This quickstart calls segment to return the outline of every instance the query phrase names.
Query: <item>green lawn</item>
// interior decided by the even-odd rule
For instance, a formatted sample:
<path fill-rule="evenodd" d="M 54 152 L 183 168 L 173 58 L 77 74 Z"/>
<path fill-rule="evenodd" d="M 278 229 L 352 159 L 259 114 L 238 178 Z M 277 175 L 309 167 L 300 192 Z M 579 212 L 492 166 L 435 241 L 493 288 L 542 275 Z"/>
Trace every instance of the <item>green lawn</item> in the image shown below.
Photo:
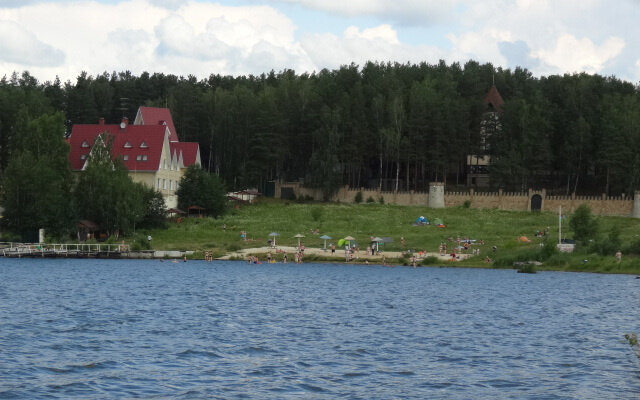
<path fill-rule="evenodd" d="M 458 265 L 473 266 L 486 266 L 482 261 L 487 254 L 493 258 L 507 255 L 529 254 L 538 250 L 543 239 L 533 237 L 536 231 L 550 227 L 549 241 L 557 242 L 557 215 L 550 213 L 538 213 L 457 208 L 431 209 L 425 207 L 372 204 L 302 204 L 268 200 L 257 204 L 234 209 L 222 218 L 186 218 L 180 223 L 171 223 L 168 229 L 138 232 L 153 235 L 153 248 L 168 250 L 212 250 L 219 255 L 242 248 L 266 246 L 269 232 L 278 232 L 277 243 L 281 245 L 294 245 L 298 242 L 293 236 L 298 233 L 304 234 L 303 243 L 309 247 L 320 247 L 324 242 L 318 238 L 325 233 L 335 240 L 350 235 L 356 238 L 361 247 L 366 247 L 371 236 L 391 237 L 395 242 L 385 245 L 385 249 L 391 251 L 403 250 L 400 241 L 401 236 L 406 240 L 406 249 L 436 251 L 440 242 L 447 242 L 451 246 L 450 238 L 468 238 L 484 241 L 481 258 L 476 257 Z M 613 263 L 613 254 L 610 258 L 598 256 L 590 257 L 586 263 L 584 254 L 575 254 L 570 256 L 560 255 L 554 256 L 545 264 L 555 269 L 580 270 L 595 270 L 595 263 L 611 265 L 610 270 L 596 269 L 601 272 L 640 273 L 640 259 L 625 256 L 622 264 Z M 640 220 L 623 217 L 600 217 L 601 231 L 606 232 L 615 225 L 619 228 L 623 241 L 630 242 L 638 238 Z M 441 217 L 447 228 L 437 228 L 433 226 L 412 226 L 413 221 L 422 214 L 430 220 Z M 525 244 L 518 241 L 519 236 L 527 236 L 533 243 Z M 240 240 L 240 231 L 246 231 L 249 241 Z M 316 229 L 320 231 L 316 236 L 310 232 Z M 493 253 L 492 246 L 497 246 L 498 251 Z"/>

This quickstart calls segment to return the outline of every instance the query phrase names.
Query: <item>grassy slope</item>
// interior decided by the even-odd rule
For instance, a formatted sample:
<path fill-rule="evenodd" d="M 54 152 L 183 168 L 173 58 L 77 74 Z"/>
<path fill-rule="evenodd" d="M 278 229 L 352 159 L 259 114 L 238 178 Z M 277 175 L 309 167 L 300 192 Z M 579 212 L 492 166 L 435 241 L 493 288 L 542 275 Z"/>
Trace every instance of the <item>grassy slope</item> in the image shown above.
<path fill-rule="evenodd" d="M 506 253 L 517 254 L 537 249 L 540 239 L 534 237 L 535 231 L 550 227 L 550 240 L 557 240 L 557 218 L 556 214 L 456 208 L 434 210 L 423 207 L 414 207 L 376 204 L 292 204 L 276 201 L 268 201 L 234 210 L 221 219 L 186 219 L 180 224 L 172 223 L 168 230 L 156 230 L 147 232 L 153 236 L 153 247 L 158 249 L 195 250 L 214 250 L 216 254 L 247 247 L 260 247 L 266 245 L 269 233 L 275 231 L 281 233 L 276 242 L 281 245 L 296 245 L 298 240 L 292 237 L 298 232 L 308 236 L 302 240 L 306 246 L 317 247 L 322 246 L 322 240 L 310 233 L 311 229 L 319 229 L 321 233 L 337 239 L 349 235 L 355 237 L 362 247 L 367 247 L 369 236 L 390 236 L 395 242 L 385 246 L 387 250 L 401 250 L 400 237 L 405 237 L 407 249 L 437 251 L 439 243 L 458 236 L 485 241 L 481 258 L 488 254 L 492 257 L 491 246 L 498 246 L 498 255 Z M 589 257 L 589 262 L 583 263 L 584 254 L 554 257 L 547 263 L 559 269 L 636 273 L 640 272 L 640 259 L 633 260 L 626 256 L 622 266 L 613 262 L 613 257 Z M 640 226 L 640 220 L 622 217 L 602 217 L 600 223 L 603 232 L 615 224 L 620 228 L 622 239 L 627 242 L 634 238 Z M 412 226 L 412 222 L 421 214 L 429 219 L 442 218 L 447 227 L 441 230 L 433 226 L 418 227 Z M 479 257 L 457 265 L 484 265 Z M 524 235 L 534 242 L 529 245 L 519 243 L 517 238 Z M 243 230 L 248 232 L 249 241 L 240 241 L 240 234 Z M 313 209 L 320 209 L 321 216 L 315 222 Z M 608 269 L 599 268 L 594 264 L 611 265 Z M 226 230 L 221 229 L 226 223 Z"/>

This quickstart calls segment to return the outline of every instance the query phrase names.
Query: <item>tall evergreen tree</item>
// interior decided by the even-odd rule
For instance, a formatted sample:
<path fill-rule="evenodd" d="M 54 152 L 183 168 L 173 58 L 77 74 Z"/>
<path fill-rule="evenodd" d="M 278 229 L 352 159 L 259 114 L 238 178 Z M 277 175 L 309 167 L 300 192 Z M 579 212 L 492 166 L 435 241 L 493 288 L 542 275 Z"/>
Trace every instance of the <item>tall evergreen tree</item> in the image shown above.
<path fill-rule="evenodd" d="M 48 233 L 61 238 L 72 230 L 74 220 L 74 210 L 71 192 L 73 181 L 68 160 L 68 146 L 64 139 L 64 116 L 60 113 L 44 115 L 30 121 L 24 112 L 20 118 L 16 148 L 4 173 L 2 204 L 5 209 L 4 221 L 11 230 L 20 234 L 26 240 L 36 240 L 38 228 L 44 228 Z"/>

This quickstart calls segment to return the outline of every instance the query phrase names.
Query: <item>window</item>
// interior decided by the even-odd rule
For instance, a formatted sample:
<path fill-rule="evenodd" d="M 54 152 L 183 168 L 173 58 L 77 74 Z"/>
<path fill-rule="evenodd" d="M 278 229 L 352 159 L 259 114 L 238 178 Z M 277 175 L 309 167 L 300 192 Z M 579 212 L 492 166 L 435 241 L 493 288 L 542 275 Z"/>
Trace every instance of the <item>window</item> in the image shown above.
<path fill-rule="evenodd" d="M 157 184 L 156 188 L 159 189 L 160 189 L 160 183 L 161 179 L 159 178 L 157 178 Z"/>
<path fill-rule="evenodd" d="M 142 155 L 137 155 L 136 158 L 137 161 L 141 161 L 142 159 Z"/>
<path fill-rule="evenodd" d="M 148 160 L 148 156 L 146 155 L 137 155 L 136 158 L 137 161 L 146 161 Z"/>
<path fill-rule="evenodd" d="M 131 143 L 127 141 L 124 145 L 124 148 L 132 148 L 132 147 Z"/>
<path fill-rule="evenodd" d="M 82 142 L 81 147 L 86 148 L 90 147 L 89 143 L 86 140 Z"/>
<path fill-rule="evenodd" d="M 143 161 L 147 161 L 148 160 L 148 156 L 147 155 L 143 155 L 142 158 Z"/>
<path fill-rule="evenodd" d="M 144 140 L 140 145 L 140 148 L 148 148 L 148 146 Z"/>
<path fill-rule="evenodd" d="M 129 160 L 129 156 L 128 155 L 124 155 L 123 158 L 124 161 L 128 161 Z"/>
<path fill-rule="evenodd" d="M 84 154 L 80 156 L 81 160 L 86 160 L 87 158 L 87 154 Z"/>
<path fill-rule="evenodd" d="M 164 189 L 168 188 L 166 186 L 166 179 L 163 179 L 162 182 L 162 188 Z"/>

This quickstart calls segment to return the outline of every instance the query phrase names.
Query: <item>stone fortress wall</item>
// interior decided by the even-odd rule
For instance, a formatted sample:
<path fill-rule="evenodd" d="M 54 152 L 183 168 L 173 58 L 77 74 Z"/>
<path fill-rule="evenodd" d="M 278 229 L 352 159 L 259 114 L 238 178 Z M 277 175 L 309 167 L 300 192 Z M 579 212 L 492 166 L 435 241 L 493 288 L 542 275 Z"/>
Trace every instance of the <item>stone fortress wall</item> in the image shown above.
<path fill-rule="evenodd" d="M 347 203 L 353 203 L 358 192 L 362 193 L 363 202 L 370 198 L 377 202 L 382 198 L 385 204 L 391 204 L 439 208 L 463 206 L 468 200 L 470 208 L 483 209 L 494 209 L 520 211 L 529 211 L 537 209 L 544 211 L 557 212 L 561 206 L 564 213 L 572 213 L 580 204 L 587 204 L 595 215 L 622 216 L 633 216 L 640 219 L 640 191 L 635 193 L 635 197 L 617 196 L 578 196 L 574 195 L 564 196 L 550 196 L 546 194 L 546 190 L 531 190 L 524 192 L 504 192 L 500 189 L 496 192 L 476 192 L 472 189 L 462 192 L 445 192 L 443 183 L 431 183 L 429 192 L 415 191 L 389 192 L 371 189 L 343 187 L 332 197 L 331 201 Z M 275 198 L 282 198 L 283 188 L 285 193 L 293 193 L 296 197 L 307 196 L 319 201 L 323 199 L 322 192 L 316 189 L 306 188 L 296 182 L 290 182 L 276 183 Z"/>

